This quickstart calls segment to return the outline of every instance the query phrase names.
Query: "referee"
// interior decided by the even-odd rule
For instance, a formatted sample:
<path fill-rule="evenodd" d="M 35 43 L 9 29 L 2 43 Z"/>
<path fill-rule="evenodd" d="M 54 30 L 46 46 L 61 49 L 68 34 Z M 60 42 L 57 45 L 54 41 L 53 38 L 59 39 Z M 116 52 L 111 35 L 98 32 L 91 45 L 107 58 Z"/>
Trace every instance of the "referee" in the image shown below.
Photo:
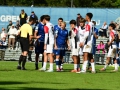
<path fill-rule="evenodd" d="M 35 36 L 37 37 L 32 36 L 33 34 L 31 24 L 32 26 L 35 22 L 35 19 L 34 18 L 30 18 L 28 23 L 22 25 L 20 29 L 20 42 L 22 53 L 19 58 L 19 62 L 18 63 L 17 69 L 24 70 L 26 70 L 25 67 L 26 60 L 29 49 L 29 46 L 32 41 L 33 38 L 37 38 L 36 39 L 41 37 L 39 36 Z M 21 64 L 22 62 L 22 66 Z"/>

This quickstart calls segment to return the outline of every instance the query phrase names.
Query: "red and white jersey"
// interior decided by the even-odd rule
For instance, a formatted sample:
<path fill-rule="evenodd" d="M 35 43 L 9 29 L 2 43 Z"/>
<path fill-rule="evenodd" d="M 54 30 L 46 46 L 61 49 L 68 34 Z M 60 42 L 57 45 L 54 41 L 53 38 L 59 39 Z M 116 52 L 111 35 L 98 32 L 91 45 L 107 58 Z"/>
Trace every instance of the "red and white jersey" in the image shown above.
<path fill-rule="evenodd" d="M 48 44 L 54 44 L 54 39 L 53 26 L 54 28 L 53 23 L 52 25 L 49 21 L 44 27 L 45 35 L 47 34 L 48 34 L 48 37 L 46 39 L 46 35 L 45 38 L 45 43 Z"/>
<path fill-rule="evenodd" d="M 87 22 L 89 23 L 85 25 L 86 31 L 90 32 L 89 33 L 87 40 L 87 45 L 91 45 L 90 46 L 92 45 L 93 37 L 93 32 L 92 28 L 93 24 L 92 22 Z"/>
<path fill-rule="evenodd" d="M 79 40 L 78 33 L 78 28 L 73 28 L 75 29 L 71 30 L 71 44 L 72 48 L 78 48 L 77 42 L 78 44 Z"/>
<path fill-rule="evenodd" d="M 111 42 L 112 38 L 115 36 L 116 32 L 115 30 L 111 30 L 110 33 L 109 42 Z M 112 45 L 116 45 L 116 42 L 114 41 L 113 40 Z"/>

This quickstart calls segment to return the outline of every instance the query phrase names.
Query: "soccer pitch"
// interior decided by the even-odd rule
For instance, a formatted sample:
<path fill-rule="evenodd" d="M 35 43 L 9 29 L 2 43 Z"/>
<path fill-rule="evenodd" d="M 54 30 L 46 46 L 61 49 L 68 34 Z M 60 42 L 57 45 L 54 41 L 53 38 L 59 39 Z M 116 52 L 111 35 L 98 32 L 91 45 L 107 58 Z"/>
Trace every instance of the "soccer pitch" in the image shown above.
<path fill-rule="evenodd" d="M 73 64 L 64 64 L 64 72 L 56 72 L 50 73 L 46 72 L 42 72 L 34 70 L 34 63 L 32 62 L 27 62 L 26 65 L 27 70 L 26 71 L 18 70 L 17 71 L 16 67 L 18 63 L 15 61 L 0 61 L 0 90 L 36 90 L 112 90 L 120 90 L 120 69 L 119 72 L 111 72 L 111 70 L 115 69 L 112 67 L 108 67 L 107 71 L 101 72 L 100 73 L 99 69 L 104 66 L 96 66 L 97 73 L 95 74 L 91 74 L 93 73 L 88 72 L 85 74 L 81 74 L 71 73 L 70 70 L 73 69 Z M 39 66 L 41 66 L 41 63 L 39 63 Z M 54 64 L 54 68 L 55 70 L 55 66 Z"/>

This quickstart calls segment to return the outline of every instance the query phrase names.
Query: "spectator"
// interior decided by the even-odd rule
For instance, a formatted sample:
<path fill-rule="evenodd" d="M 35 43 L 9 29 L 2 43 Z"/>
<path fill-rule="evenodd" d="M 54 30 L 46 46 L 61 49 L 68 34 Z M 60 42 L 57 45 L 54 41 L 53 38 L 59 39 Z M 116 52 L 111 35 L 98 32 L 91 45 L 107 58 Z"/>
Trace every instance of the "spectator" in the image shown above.
<path fill-rule="evenodd" d="M 77 15 L 76 21 L 77 23 L 77 27 L 81 26 L 80 25 L 80 21 L 82 17 L 79 12 Z"/>
<path fill-rule="evenodd" d="M 105 21 L 103 25 L 100 29 L 99 32 L 99 36 L 106 37 L 107 37 L 106 31 L 108 33 L 107 29 L 108 27 L 106 22 Z"/>
<path fill-rule="evenodd" d="M 6 47 L 7 45 L 6 38 L 4 36 L 0 41 L 0 56 L 1 60 L 4 60 L 5 52 Z"/>
<path fill-rule="evenodd" d="M 5 28 L 2 28 L 2 30 L 0 34 L 0 35 L 1 40 L 4 36 L 6 38 L 7 37 L 7 33 L 5 32 Z"/>
<path fill-rule="evenodd" d="M 38 21 L 38 18 L 34 12 L 35 11 L 32 11 L 30 17 L 31 18 L 35 18 L 35 21 Z"/>
<path fill-rule="evenodd" d="M 18 20 L 16 23 L 15 29 L 16 27 L 17 31 L 17 34 L 15 38 L 16 49 L 14 50 L 18 51 L 20 47 L 20 35 L 18 35 L 18 33 L 20 30 L 21 25 L 20 24 Z"/>
<path fill-rule="evenodd" d="M 16 22 L 16 25 L 15 27 L 18 31 L 21 26 L 19 20 Z"/>
<path fill-rule="evenodd" d="M 11 29 L 12 23 L 12 21 L 9 21 L 9 25 L 7 25 L 7 32 L 8 34 L 10 27 Z"/>
<path fill-rule="evenodd" d="M 8 33 L 9 37 L 9 41 L 8 46 L 10 51 L 11 42 L 12 44 L 12 51 L 14 49 L 15 39 L 16 33 L 17 35 L 17 30 L 13 24 Z"/>
<path fill-rule="evenodd" d="M 100 41 L 100 43 L 97 47 L 99 58 L 98 56 L 98 61 L 101 56 L 101 63 L 104 64 L 105 51 L 105 46 L 103 42 L 104 41 Z"/>
<path fill-rule="evenodd" d="M 27 22 L 28 17 L 26 13 L 23 11 L 25 10 L 21 10 L 21 14 L 19 16 L 20 20 L 20 24 L 21 26 Z"/>
<path fill-rule="evenodd" d="M 116 31 L 120 31 L 120 26 L 117 22 L 116 25 Z"/>

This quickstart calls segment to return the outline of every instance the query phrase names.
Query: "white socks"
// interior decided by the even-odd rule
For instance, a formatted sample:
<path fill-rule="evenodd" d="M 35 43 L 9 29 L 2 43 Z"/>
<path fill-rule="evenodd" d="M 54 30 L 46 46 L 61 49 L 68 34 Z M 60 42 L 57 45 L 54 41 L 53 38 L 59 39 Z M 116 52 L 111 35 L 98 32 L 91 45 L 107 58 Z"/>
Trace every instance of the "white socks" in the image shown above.
<path fill-rule="evenodd" d="M 77 70 L 77 64 L 74 64 L 74 70 Z"/>
<path fill-rule="evenodd" d="M 44 62 L 43 65 L 43 67 L 46 71 L 46 68 L 47 62 Z"/>
<path fill-rule="evenodd" d="M 95 72 L 95 63 L 93 63 L 95 62 L 91 63 L 92 71 Z"/>
<path fill-rule="evenodd" d="M 118 65 L 119 64 L 115 63 L 115 70 L 118 70 Z"/>
<path fill-rule="evenodd" d="M 50 63 L 50 70 L 53 70 L 53 63 Z"/>
<path fill-rule="evenodd" d="M 87 61 L 84 61 L 82 68 L 82 70 L 86 72 L 86 68 L 88 63 L 88 59 Z"/>
<path fill-rule="evenodd" d="M 105 64 L 104 67 L 104 69 L 106 69 L 108 65 L 109 64 Z"/>

